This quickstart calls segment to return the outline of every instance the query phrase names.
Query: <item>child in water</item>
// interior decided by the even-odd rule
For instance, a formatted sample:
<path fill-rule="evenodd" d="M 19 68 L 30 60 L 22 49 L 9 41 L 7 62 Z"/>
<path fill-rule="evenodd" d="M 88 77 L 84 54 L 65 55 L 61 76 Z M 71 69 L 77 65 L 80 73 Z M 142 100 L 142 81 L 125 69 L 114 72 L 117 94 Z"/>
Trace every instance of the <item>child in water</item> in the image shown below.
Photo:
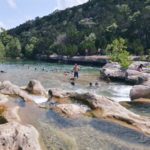
<path fill-rule="evenodd" d="M 110 77 L 110 74 L 108 74 L 106 80 L 107 83 L 110 83 L 111 81 L 109 77 Z"/>

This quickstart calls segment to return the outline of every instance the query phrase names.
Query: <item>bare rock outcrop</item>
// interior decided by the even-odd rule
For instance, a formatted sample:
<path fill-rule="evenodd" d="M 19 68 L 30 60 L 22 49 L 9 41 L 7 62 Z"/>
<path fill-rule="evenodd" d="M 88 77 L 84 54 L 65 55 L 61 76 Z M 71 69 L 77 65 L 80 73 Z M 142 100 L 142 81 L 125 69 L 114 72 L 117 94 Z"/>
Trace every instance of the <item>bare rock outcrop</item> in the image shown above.
<path fill-rule="evenodd" d="M 133 86 L 133 87 L 130 92 L 130 96 L 131 100 L 133 100 L 141 98 L 145 98 L 150 99 L 150 77 L 148 76 L 140 76 L 142 77 L 138 77 L 137 85 Z"/>
<path fill-rule="evenodd" d="M 6 95 L 15 95 L 20 97 L 23 98 L 24 101 L 26 102 L 33 101 L 32 97 L 26 92 L 21 90 L 19 87 L 13 84 L 9 81 L 4 81 L 3 84 L 0 85 L 0 93 Z"/>
<path fill-rule="evenodd" d="M 39 134 L 36 129 L 32 126 L 21 122 L 21 121 L 18 115 L 17 116 L 18 107 L 13 108 L 15 109 L 6 110 L 8 111 L 4 112 L 2 116 L 9 122 L 1 125 L 0 126 L 0 149 L 3 150 L 10 150 L 8 149 L 15 150 L 41 150 L 38 140 Z"/>
<path fill-rule="evenodd" d="M 52 89 L 50 90 L 53 96 L 58 98 L 59 97 L 63 98 L 67 97 L 70 98 L 74 98 L 79 101 L 85 102 L 87 104 L 91 107 L 92 110 L 97 109 L 101 110 L 101 118 L 114 119 L 120 121 L 126 122 L 126 123 L 138 128 L 139 129 L 144 132 L 150 134 L 150 118 L 141 116 L 133 113 L 122 106 L 116 101 L 112 99 L 105 96 L 102 96 L 90 93 L 86 93 L 68 92 L 64 91 L 60 89 Z"/>
<path fill-rule="evenodd" d="M 39 81 L 35 80 L 31 80 L 27 86 L 26 89 L 28 92 L 32 94 L 44 96 L 48 98 L 48 94 L 46 92 L 44 88 Z"/>
<path fill-rule="evenodd" d="M 117 64 L 107 63 L 100 71 L 103 77 L 105 77 L 109 74 L 110 77 L 112 78 L 125 79 L 126 72 L 123 70 L 122 71 L 120 65 Z"/>
<path fill-rule="evenodd" d="M 56 108 L 59 109 L 66 114 L 69 115 L 83 114 L 84 112 L 80 107 L 73 104 L 59 104 L 61 105 L 57 105 Z"/>

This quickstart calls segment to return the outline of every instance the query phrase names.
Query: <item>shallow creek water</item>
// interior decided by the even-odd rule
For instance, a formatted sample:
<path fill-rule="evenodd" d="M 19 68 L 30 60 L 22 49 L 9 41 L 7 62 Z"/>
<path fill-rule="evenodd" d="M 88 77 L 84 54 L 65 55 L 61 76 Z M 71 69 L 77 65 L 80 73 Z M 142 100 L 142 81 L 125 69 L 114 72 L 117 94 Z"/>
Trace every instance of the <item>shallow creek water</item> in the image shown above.
<path fill-rule="evenodd" d="M 5 104 L 8 107 L 20 106 L 19 115 L 22 121 L 32 125 L 37 129 L 40 134 L 40 143 L 43 150 L 108 150 L 148 150 L 150 145 L 150 136 L 143 133 L 139 131 L 119 124 L 112 121 L 102 119 L 98 119 L 84 116 L 78 116 L 68 117 L 63 114 L 52 109 L 45 109 L 39 108 L 36 104 L 32 103 L 24 103 L 22 99 L 17 97 L 9 97 L 9 102 Z M 77 86 L 71 86 L 69 80 L 67 80 L 73 76 L 64 77 L 63 72 L 66 71 L 72 71 L 73 65 L 54 64 L 48 63 L 28 61 L 12 61 L 12 60 L 0 66 L 2 70 L 8 72 L 4 74 L 0 74 L 1 81 L 10 80 L 14 84 L 21 86 L 27 85 L 31 79 L 36 79 L 40 81 L 47 91 L 51 88 L 61 88 L 65 90 L 72 90 L 80 92 L 87 92 L 89 91 L 94 93 L 108 96 L 113 98 L 119 101 L 129 101 L 129 92 L 132 86 L 128 85 L 118 82 L 107 84 L 100 78 L 99 70 L 100 68 L 96 67 L 88 68 L 88 66 L 81 66 L 80 77 L 76 82 Z M 96 83 L 94 82 L 99 82 L 101 88 L 93 89 L 88 88 L 89 82 Z M 34 97 L 36 102 L 41 102 L 46 100 L 39 97 Z M 60 71 L 59 73 L 53 72 L 51 70 L 57 67 Z M 46 68 L 51 72 L 42 72 L 42 68 Z M 29 64 L 33 68 L 31 69 L 26 68 Z M 131 111 L 137 111 L 137 106 L 136 108 Z M 22 64 L 26 64 L 25 68 Z M 37 70 L 35 71 L 35 67 Z"/>

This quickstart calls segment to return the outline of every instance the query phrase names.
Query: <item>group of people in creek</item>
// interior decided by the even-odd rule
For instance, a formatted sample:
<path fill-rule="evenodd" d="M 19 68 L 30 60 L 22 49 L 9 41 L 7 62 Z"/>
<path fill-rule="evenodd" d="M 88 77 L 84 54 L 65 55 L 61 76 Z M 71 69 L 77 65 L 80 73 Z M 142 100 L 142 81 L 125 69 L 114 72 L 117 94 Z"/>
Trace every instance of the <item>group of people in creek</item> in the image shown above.
<path fill-rule="evenodd" d="M 79 68 L 77 64 L 74 65 L 76 66 L 74 66 L 72 71 L 70 72 L 65 71 L 64 74 L 66 76 L 70 75 L 74 75 L 73 79 L 72 77 L 71 79 L 70 77 L 71 85 L 75 86 L 75 82 L 74 82 L 76 78 L 80 77 L 79 76 L 79 72 L 81 68 L 80 66 Z M 136 69 L 136 71 L 140 71 L 138 72 L 144 71 L 143 66 L 143 64 L 140 64 Z M 106 83 L 110 83 L 111 82 L 110 75 L 109 73 L 106 77 Z M 117 62 L 113 62 L 110 60 L 107 62 L 115 65 L 119 65 L 119 63 Z M 54 71 L 59 72 L 59 69 L 57 68 L 50 70 L 53 72 Z M 91 87 L 94 87 L 94 84 L 93 83 L 89 83 L 90 88 Z M 95 87 L 99 87 L 99 85 L 97 81 L 95 84 Z M 47 69 L 43 68 L 42 71 L 50 72 L 47 70 Z M 28 65 L 28 69 L 30 69 L 33 67 L 29 66 Z M 26 65 L 23 65 L 24 68 Z M 52 66 L 51 66 L 52 68 L 54 67 Z M 89 68 L 91 68 L 90 65 Z M 20 68 L 18 67 L 17 67 L 18 69 Z M 34 69 L 37 70 L 37 68 Z"/>

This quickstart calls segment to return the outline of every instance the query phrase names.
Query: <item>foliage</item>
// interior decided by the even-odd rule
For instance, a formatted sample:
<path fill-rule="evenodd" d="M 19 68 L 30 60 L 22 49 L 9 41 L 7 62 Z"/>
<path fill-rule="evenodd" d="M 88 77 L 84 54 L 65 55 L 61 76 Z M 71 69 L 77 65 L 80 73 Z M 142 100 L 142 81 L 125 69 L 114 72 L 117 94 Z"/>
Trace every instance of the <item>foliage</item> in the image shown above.
<path fill-rule="evenodd" d="M 0 57 L 4 57 L 5 55 L 5 48 L 2 42 L 1 41 L 0 39 Z"/>
<path fill-rule="evenodd" d="M 110 51 L 109 60 L 116 62 L 117 62 L 122 66 L 120 67 L 125 68 L 127 67 L 132 63 L 129 58 L 129 52 L 126 51 L 127 47 L 125 45 L 124 47 L 125 41 L 123 38 L 119 38 L 119 39 L 120 40 L 116 39 L 112 42 L 112 44 L 107 45 L 107 46 L 106 50 L 109 51 Z"/>
<path fill-rule="evenodd" d="M 144 61 L 145 59 L 144 55 L 142 55 L 140 59 L 140 61 Z"/>
<path fill-rule="evenodd" d="M 134 54 L 142 55 L 146 53 L 146 49 L 150 49 L 150 39 L 149 41 L 150 33 L 150 0 L 137 0 L 133 1 L 129 0 L 109 0 L 105 1 L 101 0 L 91 0 L 86 3 L 82 5 L 76 6 L 62 10 L 56 10 L 52 13 L 45 16 L 41 18 L 37 16 L 34 20 L 30 20 L 21 25 L 17 27 L 7 31 L 10 36 L 7 35 L 5 30 L 1 29 L 0 38 L 2 42 L 5 47 L 13 39 L 11 37 L 18 38 L 21 44 L 22 48 L 21 53 L 28 57 L 32 58 L 39 54 L 49 54 L 56 53 L 60 55 L 76 55 L 76 53 L 80 53 L 80 55 L 85 55 L 85 48 L 89 50 L 89 54 L 96 54 L 96 49 L 100 48 L 102 49 L 101 54 L 108 54 L 111 52 L 106 50 L 106 46 L 113 41 L 119 37 L 123 37 L 127 41 L 126 44 L 129 49 L 126 49 L 129 53 Z M 33 50 L 30 54 L 26 53 L 26 47 L 28 45 L 33 44 L 34 46 Z M 33 38 L 33 40 L 30 39 Z"/>
<path fill-rule="evenodd" d="M 21 45 L 18 39 L 16 38 L 12 39 L 6 46 L 6 56 L 9 57 L 16 57 L 20 56 L 21 50 Z"/>

